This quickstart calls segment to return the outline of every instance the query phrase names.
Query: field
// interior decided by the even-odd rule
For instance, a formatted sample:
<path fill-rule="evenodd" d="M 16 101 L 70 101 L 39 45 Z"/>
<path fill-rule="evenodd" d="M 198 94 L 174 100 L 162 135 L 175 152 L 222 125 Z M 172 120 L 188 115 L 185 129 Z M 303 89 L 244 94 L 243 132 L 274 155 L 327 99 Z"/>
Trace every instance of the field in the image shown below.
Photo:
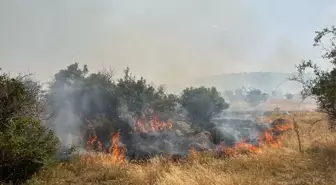
<path fill-rule="evenodd" d="M 110 162 L 106 164 L 100 160 L 99 156 L 91 157 L 90 162 L 84 163 L 78 159 L 74 159 L 72 162 L 55 165 L 45 169 L 33 177 L 27 184 L 46 184 L 50 185 L 57 184 L 122 184 L 145 185 L 149 184 L 168 185 L 189 185 L 193 184 L 204 185 L 223 185 L 280 184 L 306 184 L 331 185 L 336 184 L 336 134 L 329 131 L 325 120 L 314 124 L 316 121 L 321 119 L 322 114 L 314 112 L 301 112 L 294 115 L 295 119 L 299 126 L 299 131 L 303 150 L 303 154 L 299 150 L 297 136 L 294 130 L 289 131 L 282 136 L 282 146 L 277 148 L 268 146 L 261 147 L 261 152 L 256 154 L 240 155 L 234 157 L 217 159 L 208 154 L 192 152 L 187 159 L 180 161 L 175 161 L 164 158 L 154 158 L 150 162 L 142 163 L 132 163 L 126 161 L 122 164 Z M 280 115 L 271 115 L 272 119 Z"/>

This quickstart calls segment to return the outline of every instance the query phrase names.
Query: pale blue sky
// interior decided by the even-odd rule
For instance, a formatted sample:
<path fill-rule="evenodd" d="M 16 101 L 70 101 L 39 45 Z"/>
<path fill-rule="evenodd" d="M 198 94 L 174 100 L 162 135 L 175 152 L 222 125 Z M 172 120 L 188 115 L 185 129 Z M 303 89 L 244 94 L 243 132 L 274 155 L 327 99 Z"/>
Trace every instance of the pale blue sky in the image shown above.
<path fill-rule="evenodd" d="M 0 0 L 0 65 L 5 71 L 20 72 L 34 72 L 38 79 L 47 80 L 58 70 L 70 64 L 74 61 L 87 64 L 93 71 L 110 66 L 119 74 L 124 67 L 129 66 L 134 73 L 144 76 L 155 82 L 171 84 L 185 84 L 193 78 L 215 74 L 232 72 L 253 71 L 285 71 L 294 69 L 294 65 L 302 59 L 309 59 L 318 57 L 320 50 L 312 48 L 314 31 L 336 23 L 336 0 L 291 0 L 274 1 L 264 0 L 245 1 L 231 0 L 118 0 Z"/>

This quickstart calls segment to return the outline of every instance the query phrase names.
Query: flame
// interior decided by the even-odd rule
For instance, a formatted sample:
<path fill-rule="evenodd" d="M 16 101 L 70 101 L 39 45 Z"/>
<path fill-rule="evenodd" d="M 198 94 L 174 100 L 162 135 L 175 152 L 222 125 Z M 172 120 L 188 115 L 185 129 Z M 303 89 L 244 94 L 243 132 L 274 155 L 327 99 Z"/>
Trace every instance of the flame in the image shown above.
<path fill-rule="evenodd" d="M 224 145 L 223 144 L 219 145 L 218 152 L 219 150 L 219 155 L 223 155 L 223 154 L 228 157 L 232 157 L 238 155 L 236 154 L 249 153 L 261 153 L 262 151 L 262 147 L 267 145 L 268 146 L 277 148 L 281 146 L 282 145 L 282 141 L 279 137 L 280 133 L 287 131 L 293 128 L 293 126 L 291 122 L 287 120 L 286 119 L 284 123 L 275 123 L 272 127 L 272 128 L 260 134 L 259 138 L 259 142 L 257 146 L 250 144 L 245 140 L 238 142 L 232 147 L 228 147 Z M 268 119 L 263 119 L 266 120 Z"/>
<path fill-rule="evenodd" d="M 112 137 L 112 145 L 110 149 L 109 150 L 112 156 L 111 156 L 113 161 L 118 163 L 122 163 L 124 161 L 124 157 L 125 149 L 124 147 L 119 147 L 120 137 L 120 135 L 118 131 L 117 133 L 113 134 Z"/>
<path fill-rule="evenodd" d="M 282 125 L 279 124 L 274 126 L 274 130 L 284 132 L 282 131 L 286 131 L 293 128 L 291 124 L 287 123 L 285 124 L 280 124 Z"/>
<path fill-rule="evenodd" d="M 271 123 L 271 128 L 260 134 L 259 139 L 259 143 L 255 145 L 249 143 L 248 140 L 244 139 L 234 144 L 234 146 L 230 147 L 220 144 L 217 149 L 218 155 L 224 155 L 228 157 L 232 157 L 236 156 L 240 154 L 254 154 L 261 153 L 264 146 L 276 147 L 276 148 L 281 146 L 282 142 L 279 136 L 283 132 L 293 128 L 293 124 L 287 120 L 277 120 L 273 121 L 269 118 L 264 117 L 263 120 Z M 99 154 L 94 157 L 92 156 L 81 156 L 81 160 L 87 163 L 114 164 L 120 164 L 124 163 L 125 159 L 125 154 L 126 148 L 120 145 L 120 133 L 118 132 L 112 134 L 111 141 L 111 145 L 108 150 L 108 154 Z M 135 123 L 135 132 L 145 133 L 154 132 L 159 132 L 165 130 L 172 129 L 172 120 L 170 119 L 166 122 L 160 120 L 158 116 L 153 115 L 153 112 L 150 111 L 148 123 L 145 116 L 137 119 Z M 94 149 L 94 144 L 98 145 L 96 150 L 102 151 L 102 144 L 98 139 L 96 135 L 89 137 L 86 143 L 86 148 L 88 151 Z M 188 154 L 191 159 L 196 159 L 198 154 L 195 148 L 190 148 Z"/>
<path fill-rule="evenodd" d="M 243 141 L 238 142 L 232 147 L 228 147 L 223 144 L 220 145 L 219 148 L 220 155 L 223 154 L 228 157 L 233 157 L 239 154 L 248 153 L 252 153 L 256 154 L 257 153 L 261 153 L 261 149 L 256 146 L 253 145 L 248 143 L 246 140 L 241 140 Z"/>
<path fill-rule="evenodd" d="M 135 126 L 135 131 L 138 132 L 144 133 L 153 132 L 159 132 L 165 130 L 165 129 L 170 130 L 172 127 L 172 120 L 170 119 L 166 122 L 160 120 L 158 116 L 153 115 L 153 111 L 149 111 L 149 119 L 148 124 L 149 122 L 149 128 L 146 128 L 146 119 L 145 117 L 139 118 L 137 120 L 134 126 Z"/>
<path fill-rule="evenodd" d="M 113 165 L 117 164 L 121 164 L 124 162 L 124 158 L 125 148 L 119 146 L 120 136 L 119 132 L 117 133 L 112 134 L 112 145 L 109 149 L 109 153 L 107 154 L 102 153 L 91 155 L 90 154 L 86 155 L 82 155 L 81 154 L 80 159 L 82 163 L 91 165 L 92 164 Z"/>
<path fill-rule="evenodd" d="M 260 144 L 261 145 L 268 145 L 272 147 L 276 147 L 276 148 L 280 147 L 282 143 L 280 139 L 278 137 L 274 136 L 273 132 L 270 130 L 268 131 L 267 131 L 261 134 L 259 138 Z"/>
<path fill-rule="evenodd" d="M 98 145 L 96 150 L 101 151 L 102 151 L 102 145 L 100 141 L 98 140 L 97 136 L 93 136 L 89 138 L 86 144 L 86 150 L 89 151 L 94 149 L 94 143 L 96 143 Z"/>

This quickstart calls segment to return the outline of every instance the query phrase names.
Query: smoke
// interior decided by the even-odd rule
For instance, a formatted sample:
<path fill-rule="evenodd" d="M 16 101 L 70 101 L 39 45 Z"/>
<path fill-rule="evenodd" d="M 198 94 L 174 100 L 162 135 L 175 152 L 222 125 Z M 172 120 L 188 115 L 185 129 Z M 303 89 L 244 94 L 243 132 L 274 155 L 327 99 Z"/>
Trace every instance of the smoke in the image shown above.
<path fill-rule="evenodd" d="M 128 65 L 135 74 L 160 84 L 168 84 L 169 90 L 181 89 L 188 85 L 194 85 L 192 79 L 221 73 L 265 70 L 270 71 L 294 69 L 294 62 L 310 56 L 311 50 L 302 46 L 300 42 L 304 40 L 311 40 L 313 32 L 321 26 L 314 19 L 310 19 L 310 23 L 314 22 L 314 28 L 296 23 L 305 23 L 308 15 L 318 16 L 325 8 L 308 4 L 316 10 L 301 14 L 296 11 L 303 8 L 301 3 L 288 5 L 286 1 L 279 4 L 284 8 L 280 9 L 266 2 L 252 3 L 239 1 L 217 0 L 200 1 L 190 0 L 172 0 L 168 1 L 148 0 L 137 1 L 121 0 L 98 1 L 84 0 L 67 0 L 49 1 L 42 0 L 26 1 L 12 0 L 0 2 L 0 59 L 2 67 L 17 71 L 23 71 L 28 68 L 36 72 L 38 78 L 45 80 L 62 67 L 75 61 L 86 64 L 95 71 L 104 66 L 110 66 L 118 71 Z M 243 138 L 254 144 L 258 135 L 264 128 L 259 126 L 250 118 L 237 118 L 230 115 L 226 117 L 213 118 L 206 128 L 200 131 L 191 128 L 186 119 L 176 120 L 181 122 L 180 126 L 169 131 L 146 133 L 148 134 L 135 133 L 122 135 L 122 142 L 131 149 L 130 153 L 147 155 L 164 153 L 183 154 L 190 147 L 212 149 L 218 142 L 232 145 Z M 80 85 L 73 86 L 65 83 L 56 87 L 49 98 L 58 110 L 52 118 L 53 126 L 64 145 L 72 144 L 80 135 L 79 131 L 86 125 L 83 115 L 89 115 L 95 118 L 99 112 L 104 111 L 106 116 L 117 117 L 127 124 L 127 129 L 134 130 L 136 120 L 125 104 L 118 105 L 117 114 L 108 112 L 110 104 L 103 98 L 101 88 L 94 86 L 84 94 L 78 94 L 84 87 Z M 105 128 L 97 129 L 97 134 L 105 146 L 110 137 Z M 278 21 L 279 13 L 286 18 Z M 283 15 L 284 9 L 293 11 Z M 303 42 L 304 46 L 311 43 Z M 238 84 L 233 79 L 231 83 Z M 103 122 L 102 118 L 96 122 Z"/>
<path fill-rule="evenodd" d="M 56 106 L 57 108 L 57 103 L 59 103 L 64 102 L 58 112 L 54 113 L 52 122 L 57 135 L 60 139 L 61 143 L 67 146 L 74 144 L 73 142 L 76 135 L 75 136 L 76 130 L 78 133 L 79 126 L 81 125 L 79 125 L 81 121 L 76 112 L 76 108 L 75 105 L 70 100 L 74 97 L 71 95 L 75 94 L 76 89 L 72 86 L 66 84 L 62 84 L 62 88 L 56 89 L 54 89 L 55 92 L 51 94 L 51 96 L 49 100 L 56 104 L 55 108 Z"/>
<path fill-rule="evenodd" d="M 216 0 L 201 1 L 183 0 L 158 1 L 152 0 L 131 1 L 127 0 L 102 0 L 98 1 L 84 0 L 59 0 L 54 2 L 41 0 L 26 1 L 13 0 L 0 2 L 0 60 L 3 68 L 16 72 L 22 72 L 28 69 L 35 72 L 38 78 L 45 81 L 58 69 L 75 61 L 88 64 L 93 70 L 97 70 L 104 66 L 110 66 L 120 72 L 125 66 L 129 66 L 135 74 L 140 75 L 156 83 L 169 84 L 169 89 L 174 90 L 184 88 L 192 79 L 204 76 L 230 72 L 294 70 L 294 64 L 305 58 L 316 58 L 311 55 L 314 51 L 311 46 L 314 31 L 325 26 L 326 21 L 334 20 L 335 14 L 331 7 L 335 6 L 334 2 L 294 2 L 290 1 L 272 2 L 262 1 L 254 3 L 240 1 Z M 311 18 L 307 25 L 307 17 Z"/>

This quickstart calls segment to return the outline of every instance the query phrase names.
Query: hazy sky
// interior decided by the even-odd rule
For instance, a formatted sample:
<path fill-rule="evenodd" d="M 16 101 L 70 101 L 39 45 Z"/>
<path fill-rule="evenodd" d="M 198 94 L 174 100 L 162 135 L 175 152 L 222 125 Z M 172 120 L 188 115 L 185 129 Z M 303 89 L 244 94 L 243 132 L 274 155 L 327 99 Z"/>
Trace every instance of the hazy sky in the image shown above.
<path fill-rule="evenodd" d="M 104 67 L 110 67 L 116 71 L 118 75 L 122 74 L 121 70 L 127 66 L 137 75 L 141 75 L 157 83 L 182 84 L 193 78 L 220 73 L 250 71 L 281 71 L 288 70 L 293 71 L 294 65 L 302 59 L 313 59 L 320 55 L 318 48 L 312 48 L 314 31 L 336 23 L 336 0 L 284 0 L 280 1 L 260 0 L 149 0 L 11 0 L 0 0 L 0 67 L 13 73 L 20 72 L 34 72 L 37 78 L 45 81 L 51 78 L 54 73 L 72 63 L 76 61 L 82 64 L 88 64 L 90 71 L 96 71 Z"/>

